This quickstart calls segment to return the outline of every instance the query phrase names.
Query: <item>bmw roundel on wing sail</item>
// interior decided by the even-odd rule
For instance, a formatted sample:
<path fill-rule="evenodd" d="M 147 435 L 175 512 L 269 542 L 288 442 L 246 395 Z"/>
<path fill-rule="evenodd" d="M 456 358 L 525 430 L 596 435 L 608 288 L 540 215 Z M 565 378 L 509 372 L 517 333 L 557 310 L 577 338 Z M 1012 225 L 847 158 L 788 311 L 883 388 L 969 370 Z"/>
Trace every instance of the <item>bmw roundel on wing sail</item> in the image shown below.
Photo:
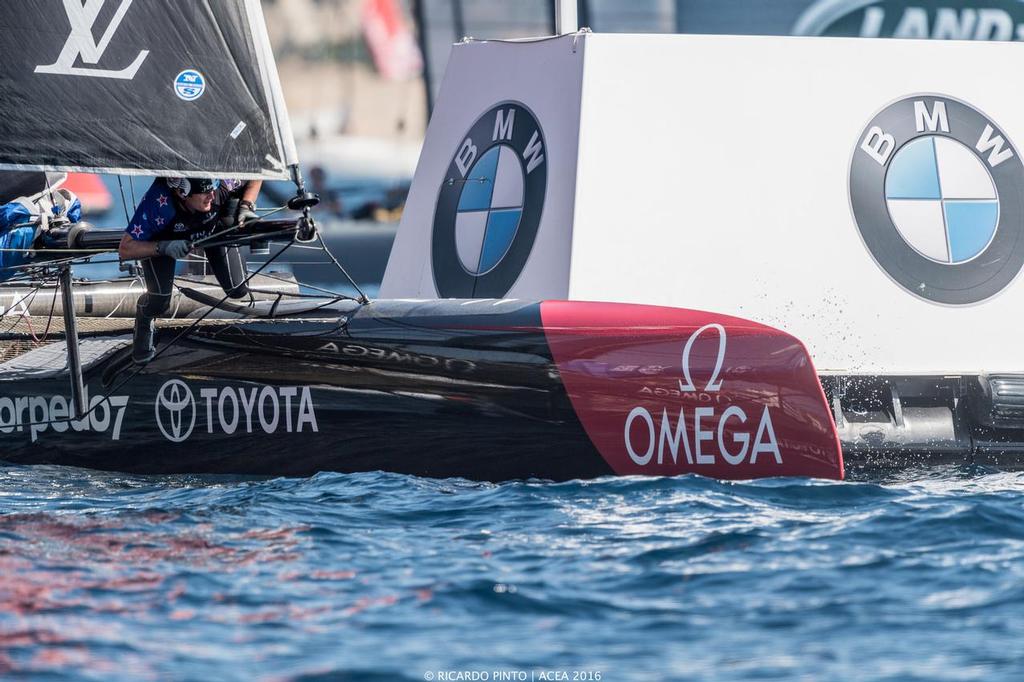
<path fill-rule="evenodd" d="M 433 225 L 431 261 L 438 295 L 442 297 L 504 297 L 514 285 L 530 256 L 540 224 L 547 184 L 546 152 L 542 130 L 536 117 L 522 103 L 506 102 L 493 107 L 479 118 L 456 149 L 439 192 Z"/>
<path fill-rule="evenodd" d="M 479 276 L 493 270 L 505 255 L 515 238 L 523 210 L 524 184 L 523 170 L 516 153 L 506 145 L 497 145 L 489 149 L 471 168 L 461 193 L 455 219 L 456 248 L 460 263 L 469 274 Z"/>

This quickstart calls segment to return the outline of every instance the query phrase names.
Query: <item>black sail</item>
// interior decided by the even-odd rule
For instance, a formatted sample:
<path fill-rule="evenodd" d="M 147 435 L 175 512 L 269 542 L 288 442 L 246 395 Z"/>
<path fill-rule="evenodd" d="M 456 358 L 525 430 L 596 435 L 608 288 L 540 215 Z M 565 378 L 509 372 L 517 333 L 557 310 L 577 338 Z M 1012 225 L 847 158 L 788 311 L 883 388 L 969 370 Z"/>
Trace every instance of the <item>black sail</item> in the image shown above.
<path fill-rule="evenodd" d="M 14 172 L 0 172 L 0 205 L 21 197 L 31 198 L 59 185 L 66 179 L 66 175 L 59 173 L 49 173 L 34 171 L 16 171 Z"/>
<path fill-rule="evenodd" d="M 287 178 L 287 166 L 298 161 L 258 0 L 3 0 L 0 4 L 0 162 L 0 169 L 85 171 L 153 175 L 197 175 L 244 178 Z"/>

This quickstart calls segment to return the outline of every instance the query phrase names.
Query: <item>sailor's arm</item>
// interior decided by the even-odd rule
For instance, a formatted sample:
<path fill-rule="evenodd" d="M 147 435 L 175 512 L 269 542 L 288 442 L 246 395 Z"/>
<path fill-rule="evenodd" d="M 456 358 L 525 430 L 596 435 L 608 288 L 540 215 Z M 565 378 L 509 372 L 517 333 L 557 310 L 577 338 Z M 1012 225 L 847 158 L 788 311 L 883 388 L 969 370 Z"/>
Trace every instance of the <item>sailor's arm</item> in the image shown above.
<path fill-rule="evenodd" d="M 119 244 L 118 253 L 121 260 L 133 260 L 153 257 L 157 255 L 158 242 L 142 241 L 134 239 L 128 234 L 124 234 Z"/>
<path fill-rule="evenodd" d="M 228 181 L 228 185 L 219 190 L 219 200 L 222 205 L 220 209 L 220 225 L 224 228 L 233 228 L 243 225 L 246 221 L 257 220 L 259 216 L 255 213 L 255 204 L 262 186 L 262 180 L 254 180 L 236 184 L 236 181 Z"/>
<path fill-rule="evenodd" d="M 191 250 L 192 246 L 188 240 L 176 240 L 144 241 L 134 239 L 127 234 L 122 237 L 118 250 L 119 256 L 121 260 L 143 259 L 156 256 L 167 256 L 177 259 L 182 259 L 187 257 Z"/>
<path fill-rule="evenodd" d="M 236 216 L 236 222 L 244 224 L 245 222 L 258 219 L 258 215 L 255 211 L 255 205 L 262 186 L 262 180 L 254 180 L 247 183 L 241 194 L 238 205 L 238 210 Z"/>
<path fill-rule="evenodd" d="M 247 202 L 254 207 L 262 186 L 262 180 L 254 180 L 247 183 L 241 196 L 241 201 Z"/>
<path fill-rule="evenodd" d="M 137 206 L 134 214 L 127 226 L 118 247 L 120 260 L 132 260 L 143 259 L 165 254 L 169 242 L 163 242 L 152 239 L 153 234 L 168 220 L 174 215 L 174 210 L 171 206 L 169 191 L 165 183 L 157 178 Z M 184 257 L 178 253 L 182 249 L 178 249 L 172 253 L 166 253 L 177 258 Z M 183 248 L 187 254 L 188 248 Z"/>

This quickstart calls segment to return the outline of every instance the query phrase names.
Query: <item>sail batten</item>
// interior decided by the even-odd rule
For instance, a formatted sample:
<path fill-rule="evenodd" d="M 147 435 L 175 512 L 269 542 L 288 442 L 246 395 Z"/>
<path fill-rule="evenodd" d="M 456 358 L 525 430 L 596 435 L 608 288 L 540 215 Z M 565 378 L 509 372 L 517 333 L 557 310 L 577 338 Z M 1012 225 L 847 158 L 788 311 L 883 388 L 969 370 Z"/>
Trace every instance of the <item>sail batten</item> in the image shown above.
<path fill-rule="evenodd" d="M 247 179 L 289 178 L 288 165 L 297 163 L 290 126 L 258 0 L 33 0 L 0 2 L 0 150 L 0 169 L 97 172 L 136 175 L 198 175 Z"/>

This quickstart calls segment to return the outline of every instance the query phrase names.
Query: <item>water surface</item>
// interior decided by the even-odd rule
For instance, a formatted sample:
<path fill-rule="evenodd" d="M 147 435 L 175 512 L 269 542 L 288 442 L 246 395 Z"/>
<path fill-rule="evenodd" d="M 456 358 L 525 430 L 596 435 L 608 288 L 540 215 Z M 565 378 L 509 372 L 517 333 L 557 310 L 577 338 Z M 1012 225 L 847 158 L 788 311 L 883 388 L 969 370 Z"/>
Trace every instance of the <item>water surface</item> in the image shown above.
<path fill-rule="evenodd" d="M 265 480 L 206 477 L 141 477 L 57 467 L 0 467 L 0 672 L 74 679 L 472 679 L 495 679 L 500 671 L 530 678 L 626 680 L 673 679 L 872 679 L 915 680 L 1022 679 L 1024 668 L 1024 475 L 972 469 L 924 470 L 886 481 L 841 483 L 787 479 L 731 484 L 696 477 L 490 484 L 376 473 Z"/>

